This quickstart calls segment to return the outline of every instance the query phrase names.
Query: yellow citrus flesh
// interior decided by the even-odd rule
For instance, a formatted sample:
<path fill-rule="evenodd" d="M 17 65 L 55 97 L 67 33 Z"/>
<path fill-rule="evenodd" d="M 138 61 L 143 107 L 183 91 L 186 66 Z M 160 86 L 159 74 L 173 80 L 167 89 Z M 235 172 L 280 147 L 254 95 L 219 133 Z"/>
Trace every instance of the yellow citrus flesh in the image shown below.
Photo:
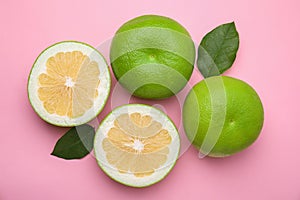
<path fill-rule="evenodd" d="M 120 173 L 131 173 L 137 177 L 143 177 L 148 176 L 154 173 L 155 169 L 157 169 L 161 166 L 166 163 L 169 152 L 169 144 L 171 144 L 172 139 L 168 131 L 162 128 L 162 124 L 154 120 L 148 115 L 143 116 L 139 113 L 136 112 L 131 114 L 122 114 L 115 119 L 114 126 L 108 131 L 107 136 L 102 142 L 103 148 L 106 153 L 106 157 L 108 162 L 119 170 Z"/>
<path fill-rule="evenodd" d="M 60 116 L 67 116 L 70 118 L 76 118 L 81 116 L 92 107 L 95 98 L 98 94 L 98 89 L 100 82 L 99 77 L 100 71 L 98 67 L 98 63 L 94 61 L 91 61 L 89 57 L 80 51 L 73 51 L 71 52 L 59 52 L 47 60 L 46 65 L 46 72 L 39 75 L 38 79 L 39 85 L 38 92 L 38 96 L 46 111 L 51 114 L 56 114 Z"/>

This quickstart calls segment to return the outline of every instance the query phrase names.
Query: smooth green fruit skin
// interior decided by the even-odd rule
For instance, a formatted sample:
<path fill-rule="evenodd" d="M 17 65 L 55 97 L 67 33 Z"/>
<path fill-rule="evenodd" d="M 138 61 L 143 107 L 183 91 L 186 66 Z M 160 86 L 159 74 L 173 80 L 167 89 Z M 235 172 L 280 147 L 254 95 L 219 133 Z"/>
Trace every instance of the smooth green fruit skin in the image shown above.
<path fill-rule="evenodd" d="M 111 45 L 110 54 L 111 65 L 115 76 L 121 85 L 131 92 L 134 96 L 151 99 L 161 99 L 169 97 L 179 92 L 186 84 L 190 78 L 193 70 L 195 58 L 195 49 L 194 44 L 187 30 L 174 20 L 166 17 L 154 15 L 145 15 L 133 19 L 121 26 L 116 33 Z M 150 41 L 154 43 L 154 45 L 160 48 L 145 48 L 141 48 L 130 50 L 136 46 L 130 47 L 125 43 L 133 44 L 137 44 L 142 47 L 145 42 Z M 153 31 L 147 32 L 146 27 L 162 28 L 164 32 L 157 31 Z M 117 39 L 118 36 L 123 35 L 137 30 L 141 30 L 130 34 L 123 39 Z M 123 76 L 130 71 L 130 78 L 122 79 Z M 170 37 L 162 36 L 163 34 L 169 34 L 172 33 Z M 172 45 L 165 48 L 163 43 Z M 182 54 L 177 54 L 173 52 L 185 52 Z M 161 64 L 167 66 L 162 68 Z M 112 55 L 120 55 L 115 57 Z M 135 88 L 137 84 L 139 87 Z M 170 32 L 166 33 L 165 30 Z M 160 37 L 165 39 L 160 39 Z M 121 53 L 125 51 L 126 53 Z"/>
<path fill-rule="evenodd" d="M 225 102 L 220 106 L 225 106 L 226 108 L 225 122 L 221 133 L 215 145 L 208 155 L 212 157 L 225 157 L 241 151 L 251 145 L 258 137 L 263 125 L 264 115 L 263 106 L 259 97 L 253 88 L 243 81 L 230 77 L 222 76 L 222 78 L 224 85 L 227 102 Z M 219 76 L 217 77 L 211 77 L 200 82 L 194 86 L 186 98 L 183 109 L 183 122 L 185 131 L 188 138 L 197 149 L 200 149 L 209 126 L 214 124 L 210 124 L 212 114 L 210 94 L 206 82 L 207 81 L 213 84 Z M 224 92 L 224 90 L 214 91 L 212 92 L 219 93 Z M 218 110 L 213 111 L 218 113 Z"/>

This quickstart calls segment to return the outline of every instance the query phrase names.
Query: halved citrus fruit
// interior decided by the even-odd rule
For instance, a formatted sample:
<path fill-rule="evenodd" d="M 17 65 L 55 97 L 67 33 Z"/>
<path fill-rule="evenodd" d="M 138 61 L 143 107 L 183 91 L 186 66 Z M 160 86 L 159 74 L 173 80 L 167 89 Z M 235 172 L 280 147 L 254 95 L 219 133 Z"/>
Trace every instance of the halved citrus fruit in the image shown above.
<path fill-rule="evenodd" d="M 89 45 L 80 42 L 70 41 L 64 41 L 53 45 L 49 47 L 40 54 L 36 60 L 30 72 L 28 83 L 28 94 L 31 105 L 40 117 L 49 123 L 59 126 L 75 126 L 86 123 L 97 116 L 104 106 L 109 95 L 111 81 L 108 66 L 104 58 L 98 51 Z"/>
<path fill-rule="evenodd" d="M 180 146 L 180 140 L 179 135 L 175 126 L 167 115 L 157 109 L 147 105 L 137 104 L 128 104 L 114 109 L 101 123 L 95 137 L 94 146 L 95 156 L 99 165 L 107 175 L 116 181 L 129 186 L 136 187 L 143 187 L 151 185 L 163 179 L 170 171 L 173 167 L 178 157 Z"/>

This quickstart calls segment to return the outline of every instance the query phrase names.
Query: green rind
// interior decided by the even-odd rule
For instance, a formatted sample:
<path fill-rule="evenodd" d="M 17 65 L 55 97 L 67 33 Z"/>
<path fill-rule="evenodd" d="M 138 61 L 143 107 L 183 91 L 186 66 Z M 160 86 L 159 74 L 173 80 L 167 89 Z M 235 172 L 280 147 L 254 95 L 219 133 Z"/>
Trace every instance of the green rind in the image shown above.
<path fill-rule="evenodd" d="M 178 153 L 177 154 L 177 158 L 167 173 L 160 179 L 159 179 L 156 181 L 147 185 L 139 186 L 134 185 L 125 183 L 118 180 L 112 177 L 103 167 L 101 163 L 97 158 L 96 153 L 96 151 L 94 151 L 95 157 L 98 165 L 105 174 L 111 179 L 123 185 L 135 188 L 143 188 L 151 186 L 161 181 L 166 178 L 167 175 L 170 174 L 174 167 L 177 162 L 180 152 L 181 146 L 179 145 Z M 178 135 L 179 143 L 181 142 L 177 127 L 176 126 L 169 116 L 162 111 L 156 108 L 149 105 L 143 104 L 125 104 L 127 105 L 122 105 L 115 108 L 109 113 L 106 116 L 102 121 L 99 126 L 96 132 L 94 139 L 94 147 L 95 149 L 96 140 L 98 132 L 99 129 L 107 118 L 111 115 L 114 110 L 125 106 L 133 106 L 138 105 L 150 107 L 157 110 L 169 119 L 169 121 L 173 124 L 176 129 Z"/>
<path fill-rule="evenodd" d="M 256 141 L 263 127 L 264 116 L 263 105 L 256 91 L 249 85 L 241 80 L 222 76 L 223 80 L 226 82 L 230 81 L 239 82 L 239 84 L 228 86 L 231 91 L 240 89 L 244 87 L 245 90 L 240 91 L 247 91 L 238 95 L 245 97 L 252 97 L 255 105 L 247 105 L 258 110 L 248 110 L 247 114 L 243 114 L 243 109 L 240 109 L 240 105 L 242 101 L 238 100 L 236 101 L 222 106 L 226 106 L 226 114 L 225 123 L 220 136 L 217 142 L 213 148 L 209 153 L 208 156 L 213 157 L 225 157 L 239 152 L 250 146 L 250 145 Z M 212 115 L 211 102 L 205 80 L 203 80 L 194 86 L 186 98 L 183 109 L 183 121 L 185 132 L 188 138 L 196 148 L 200 150 L 206 135 L 209 126 L 213 126 L 214 123 L 210 121 Z M 252 112 L 255 118 L 244 119 L 234 118 L 234 113 L 238 116 L 250 116 L 249 112 Z M 248 121 L 253 123 L 250 130 L 246 123 Z M 227 96 L 227 101 L 234 101 L 232 98 Z M 195 113 L 199 113 L 200 121 L 197 117 Z M 216 77 L 211 77 L 208 79 L 213 79 Z M 196 94 L 196 96 L 191 96 L 192 94 Z M 230 118 L 226 115 L 229 113 Z M 229 137 L 233 140 L 228 140 Z M 236 140 L 240 141 L 237 144 Z M 230 92 L 228 89 L 226 93 Z M 224 88 L 226 89 L 226 83 Z M 192 93 L 193 90 L 196 93 Z M 248 99 L 244 101 L 250 101 Z"/>
<path fill-rule="evenodd" d="M 129 31 L 150 28 L 163 28 L 161 29 L 177 32 L 179 38 L 183 36 L 191 40 L 190 35 L 184 27 L 174 20 L 163 16 L 151 15 L 144 15 L 128 21 L 119 28 L 112 42 L 110 53 L 111 64 L 113 73 L 122 86 L 135 96 L 148 99 L 163 99 L 172 96 L 182 90 L 190 78 L 193 71 L 195 58 L 195 49 L 194 44 L 192 41 L 193 48 L 187 42 L 178 49 L 189 49 L 185 51 L 178 52 L 174 49 L 167 49 L 149 48 L 145 47 L 141 49 L 136 49 L 120 56 L 114 56 L 118 54 L 126 48 L 122 46 L 122 40 L 118 37 L 124 36 L 124 34 L 130 34 Z M 176 87 L 169 88 L 168 82 L 164 85 L 158 82 L 150 83 L 147 82 L 138 88 L 129 87 L 127 82 L 122 81 L 122 76 L 132 69 L 136 69 L 137 66 L 148 64 L 153 64 L 155 63 L 164 65 L 170 67 L 169 71 L 177 70 L 185 80 L 185 84 L 179 81 Z M 165 75 L 171 73 L 156 73 L 161 69 L 148 66 L 149 74 L 145 73 L 137 74 L 135 79 L 140 82 L 145 80 L 149 76 L 161 77 L 161 80 L 167 80 Z M 161 52 L 170 55 L 162 56 L 164 59 L 159 59 Z M 155 60 L 148 59 L 148 57 L 153 55 L 155 56 Z M 176 77 L 169 80 L 169 82 L 178 80 Z M 193 52 L 189 54 L 185 52 Z M 130 58 L 130 62 L 128 62 L 128 58 Z M 151 87 L 156 87 L 150 90 Z M 148 32 L 155 31 L 156 30 L 152 30 Z M 175 41 L 179 41 L 179 39 Z M 167 58 L 169 59 L 163 60 Z M 149 70 L 153 68 L 153 70 Z"/>
<path fill-rule="evenodd" d="M 37 115 L 46 122 L 52 125 L 58 126 L 61 127 L 72 127 L 76 126 L 81 125 L 90 121 L 100 114 L 101 110 L 102 111 L 106 104 L 109 97 L 111 86 L 111 79 L 110 72 L 108 77 L 109 81 L 108 94 L 105 98 L 103 106 L 96 112 L 95 116 L 92 117 L 87 120 L 83 123 L 75 124 L 67 124 L 69 125 L 61 124 L 57 124 L 50 121 L 42 117 L 36 109 L 34 105 L 33 105 L 29 94 L 30 92 L 29 83 L 31 75 L 32 72 L 35 65 L 35 64 L 41 55 L 50 48 L 58 44 L 64 43 L 68 43 L 70 42 L 82 44 L 87 46 L 93 49 L 102 57 L 106 64 L 108 71 L 110 71 L 108 63 L 105 58 L 97 49 L 90 45 L 86 43 L 72 40 L 66 40 L 68 41 L 64 41 L 58 42 L 49 46 L 41 52 L 37 58 L 35 60 L 30 71 L 27 81 L 27 96 L 29 100 L 31 106 Z"/>
<path fill-rule="evenodd" d="M 156 15 L 143 15 L 138 17 L 137 17 L 128 21 L 121 26 L 117 31 L 117 33 L 125 32 L 126 31 L 137 28 L 142 28 L 151 26 L 152 27 L 157 27 L 170 29 L 178 31 L 183 34 L 190 36 L 190 35 L 186 29 L 184 27 L 174 20 L 168 17 Z"/>

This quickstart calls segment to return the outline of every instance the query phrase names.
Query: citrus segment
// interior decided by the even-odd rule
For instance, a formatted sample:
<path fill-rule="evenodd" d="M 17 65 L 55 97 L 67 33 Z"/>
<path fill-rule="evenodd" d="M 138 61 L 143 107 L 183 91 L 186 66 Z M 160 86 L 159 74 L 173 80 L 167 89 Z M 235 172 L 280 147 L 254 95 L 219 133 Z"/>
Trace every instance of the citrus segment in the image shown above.
<path fill-rule="evenodd" d="M 158 122 L 152 119 L 149 115 L 143 116 L 142 115 L 142 118 L 140 113 L 134 113 L 130 115 L 124 114 L 118 117 L 117 118 L 114 123 L 115 123 L 115 126 L 119 127 L 125 131 L 129 134 L 133 136 L 146 137 L 148 137 L 160 130 L 162 126 L 161 123 Z"/>

